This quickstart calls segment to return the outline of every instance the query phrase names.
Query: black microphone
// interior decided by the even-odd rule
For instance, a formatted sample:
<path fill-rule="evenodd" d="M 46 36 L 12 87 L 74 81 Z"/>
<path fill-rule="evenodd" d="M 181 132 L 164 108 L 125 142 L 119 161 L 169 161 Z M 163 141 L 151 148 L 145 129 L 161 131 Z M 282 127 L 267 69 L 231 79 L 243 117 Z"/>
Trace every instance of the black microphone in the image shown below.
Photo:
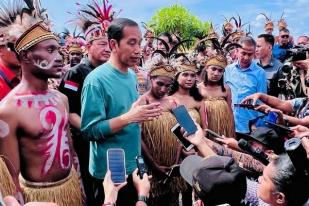
<path fill-rule="evenodd" d="M 243 150 L 247 152 L 255 158 L 260 161 L 265 165 L 269 164 L 268 157 L 264 152 L 257 148 L 252 147 L 248 142 L 249 141 L 243 140 L 245 139 L 240 139 L 238 142 L 238 146 Z"/>

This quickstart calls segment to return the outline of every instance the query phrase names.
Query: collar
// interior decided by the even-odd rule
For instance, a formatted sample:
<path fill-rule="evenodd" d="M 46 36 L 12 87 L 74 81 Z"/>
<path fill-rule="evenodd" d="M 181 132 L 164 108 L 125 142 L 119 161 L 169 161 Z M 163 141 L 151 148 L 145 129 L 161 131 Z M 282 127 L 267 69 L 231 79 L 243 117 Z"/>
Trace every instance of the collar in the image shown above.
<path fill-rule="evenodd" d="M 272 56 L 269 63 L 267 65 L 263 66 L 261 63 L 260 59 L 257 60 L 257 65 L 263 68 L 267 68 L 272 67 L 275 65 L 275 61 L 274 63 L 275 60 L 273 56 Z"/>
<path fill-rule="evenodd" d="M 254 63 L 253 60 L 248 68 L 241 68 L 238 61 L 235 63 L 236 68 L 242 71 L 253 70 L 254 68 Z"/>
<path fill-rule="evenodd" d="M 0 64 L 0 69 L 3 71 L 7 78 L 11 81 L 15 78 L 17 77 L 15 73 L 13 72 L 7 67 L 1 63 Z"/>
<path fill-rule="evenodd" d="M 90 59 L 86 57 L 82 59 L 81 62 L 91 69 L 91 70 L 95 69 L 95 65 L 94 67 L 89 60 Z"/>

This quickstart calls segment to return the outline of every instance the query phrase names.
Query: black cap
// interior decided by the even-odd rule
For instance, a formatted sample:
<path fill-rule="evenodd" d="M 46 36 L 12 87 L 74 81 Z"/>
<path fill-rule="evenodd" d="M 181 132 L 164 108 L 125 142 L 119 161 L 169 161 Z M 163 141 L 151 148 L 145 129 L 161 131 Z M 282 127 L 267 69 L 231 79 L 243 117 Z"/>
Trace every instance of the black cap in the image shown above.
<path fill-rule="evenodd" d="M 246 193 L 246 178 L 243 170 L 239 167 L 237 165 L 231 157 L 221 156 L 212 156 L 208 158 L 204 159 L 198 156 L 193 155 L 184 159 L 180 167 L 180 171 L 181 175 L 194 189 L 196 193 L 203 202 L 207 205 L 215 205 L 227 203 L 233 205 L 239 205 L 244 198 Z"/>
<path fill-rule="evenodd" d="M 268 148 L 272 150 L 277 154 L 280 154 L 285 151 L 284 148 L 284 139 L 279 137 L 277 133 L 273 129 L 265 127 L 258 127 L 256 130 L 251 133 L 251 135 L 241 133 L 237 133 L 237 137 L 240 138 L 242 138 L 248 141 L 253 140 L 255 140 L 262 144 Z"/>

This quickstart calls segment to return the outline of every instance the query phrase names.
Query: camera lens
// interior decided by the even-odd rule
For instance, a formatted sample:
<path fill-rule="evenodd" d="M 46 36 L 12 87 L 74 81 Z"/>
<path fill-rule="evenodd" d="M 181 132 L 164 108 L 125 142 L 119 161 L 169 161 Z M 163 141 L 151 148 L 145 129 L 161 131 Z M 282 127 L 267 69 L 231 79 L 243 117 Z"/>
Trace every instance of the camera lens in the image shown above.
<path fill-rule="evenodd" d="M 284 146 L 286 150 L 286 151 L 290 151 L 294 150 L 301 144 L 301 140 L 297 138 L 293 138 L 288 140 L 287 140 L 284 145 Z"/>

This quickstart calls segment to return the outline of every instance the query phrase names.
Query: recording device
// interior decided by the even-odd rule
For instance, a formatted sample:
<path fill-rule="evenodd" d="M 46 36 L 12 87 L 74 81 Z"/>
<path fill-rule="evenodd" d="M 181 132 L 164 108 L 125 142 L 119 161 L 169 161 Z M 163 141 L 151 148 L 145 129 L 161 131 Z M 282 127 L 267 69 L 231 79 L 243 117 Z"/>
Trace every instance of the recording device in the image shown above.
<path fill-rule="evenodd" d="M 173 109 L 172 110 L 173 115 L 175 116 L 177 120 L 181 127 L 183 127 L 186 132 L 190 135 L 195 133 L 197 130 L 197 128 L 194 122 L 188 112 L 184 105 L 181 105 Z"/>
<path fill-rule="evenodd" d="M 184 136 L 183 138 L 183 134 L 181 132 L 181 127 L 179 123 L 178 123 L 172 128 L 171 129 L 172 133 L 174 134 L 177 139 L 178 142 L 184 147 L 186 151 L 189 151 L 195 146 L 189 142 Z"/>
<path fill-rule="evenodd" d="M 270 112 L 266 115 L 265 120 L 272 123 L 276 123 L 278 118 L 278 114 L 275 112 Z"/>
<path fill-rule="evenodd" d="M 306 152 L 302 144 L 300 139 L 296 137 L 295 137 L 286 141 L 284 144 L 285 149 L 293 164 L 297 172 L 301 172 L 299 173 L 304 174 L 307 176 L 309 175 L 309 161 L 308 161 Z"/>
<path fill-rule="evenodd" d="M 207 133 L 207 138 L 211 139 L 213 141 L 218 142 L 216 143 L 222 144 L 222 142 L 220 142 L 215 138 L 222 138 L 222 136 L 221 136 L 217 133 L 209 129 L 205 129 L 205 130 Z"/>
<path fill-rule="evenodd" d="M 248 153 L 258 160 L 260 161 L 265 165 L 267 165 L 269 163 L 268 158 L 268 156 L 262 151 L 258 148 L 255 148 L 250 145 L 249 142 L 243 139 L 241 139 L 238 141 L 238 145 L 240 148 Z"/>
<path fill-rule="evenodd" d="M 265 120 L 264 119 L 265 124 L 271 127 L 276 131 L 279 133 L 283 133 L 282 132 L 289 134 L 293 132 L 293 130 L 292 130 L 288 127 L 281 125 Z"/>
<path fill-rule="evenodd" d="M 148 168 L 145 163 L 143 157 L 141 155 L 137 155 L 139 156 L 136 156 L 136 162 L 138 170 L 138 174 L 140 177 L 140 179 L 142 179 L 144 174 L 146 173 L 147 175 L 148 171 Z"/>
<path fill-rule="evenodd" d="M 252 104 L 234 104 L 234 107 L 240 107 L 249 109 L 253 109 L 256 107 Z"/>
<path fill-rule="evenodd" d="M 111 172 L 111 178 L 114 184 L 120 184 L 126 182 L 126 178 L 125 159 L 125 154 L 123 149 L 117 148 L 112 148 L 107 150 L 107 167 Z"/>
<path fill-rule="evenodd" d="M 294 47 L 286 50 L 286 57 L 288 60 L 289 61 L 294 61 L 303 60 L 307 59 L 307 54 L 309 50 L 309 47 L 296 46 Z"/>

